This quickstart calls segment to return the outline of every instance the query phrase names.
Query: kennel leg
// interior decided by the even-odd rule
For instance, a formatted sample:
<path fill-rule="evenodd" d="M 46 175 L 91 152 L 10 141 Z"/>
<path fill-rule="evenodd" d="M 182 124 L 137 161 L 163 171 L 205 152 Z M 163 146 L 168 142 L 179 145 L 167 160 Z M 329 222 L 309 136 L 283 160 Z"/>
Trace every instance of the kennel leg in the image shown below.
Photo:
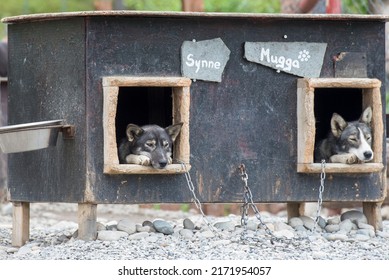
<path fill-rule="evenodd" d="M 363 207 L 363 212 L 367 218 L 368 223 L 373 226 L 376 230 L 382 230 L 383 227 L 382 223 L 381 208 L 382 202 L 364 202 L 362 203 Z"/>
<path fill-rule="evenodd" d="M 287 206 L 288 222 L 291 218 L 295 217 L 298 217 L 304 215 L 305 205 L 305 203 L 297 202 L 289 202 L 288 201 Z"/>
<path fill-rule="evenodd" d="M 78 238 L 82 240 L 87 241 L 95 240 L 97 235 L 96 221 L 97 219 L 97 204 L 83 203 L 79 203 L 78 206 Z"/>
<path fill-rule="evenodd" d="M 20 247 L 24 245 L 29 239 L 30 212 L 30 202 L 13 202 L 13 215 L 12 242 L 12 246 L 16 247 Z"/>

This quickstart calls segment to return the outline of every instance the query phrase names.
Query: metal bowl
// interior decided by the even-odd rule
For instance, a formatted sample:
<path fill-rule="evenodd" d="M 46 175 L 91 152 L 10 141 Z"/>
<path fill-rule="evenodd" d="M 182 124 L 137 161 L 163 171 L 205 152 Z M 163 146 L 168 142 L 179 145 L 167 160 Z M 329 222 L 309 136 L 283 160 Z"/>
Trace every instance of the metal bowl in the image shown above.
<path fill-rule="evenodd" d="M 47 147 L 56 145 L 58 134 L 62 125 L 63 120 L 56 120 L 50 121 L 38 122 L 0 127 L 0 150 L 4 153 L 15 153 L 36 150 L 47 148 Z"/>

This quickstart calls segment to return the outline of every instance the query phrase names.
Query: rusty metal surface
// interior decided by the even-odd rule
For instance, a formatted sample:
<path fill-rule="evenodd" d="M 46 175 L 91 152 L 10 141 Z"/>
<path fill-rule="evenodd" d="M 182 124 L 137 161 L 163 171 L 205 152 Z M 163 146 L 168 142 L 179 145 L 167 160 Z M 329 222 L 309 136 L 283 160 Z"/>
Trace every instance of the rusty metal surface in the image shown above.
<path fill-rule="evenodd" d="M 334 77 L 333 56 L 344 51 L 362 51 L 367 53 L 367 76 L 385 81 L 385 63 L 384 23 L 380 20 L 362 21 L 358 19 L 319 19 L 282 17 L 237 17 L 233 19 L 220 16 L 153 16 L 145 17 L 125 15 L 119 16 L 105 16 L 68 18 L 59 20 L 10 25 L 10 43 L 15 47 L 11 57 L 11 89 L 14 95 L 10 100 L 12 122 L 27 122 L 37 118 L 64 118 L 75 124 L 77 132 L 73 144 L 65 143 L 58 150 L 13 156 L 11 160 L 12 196 L 14 200 L 113 203 L 187 202 L 192 200 L 183 175 L 103 175 L 102 77 L 116 75 L 139 76 L 180 76 L 180 49 L 183 41 L 195 39 L 199 41 L 220 37 L 231 51 L 230 59 L 223 74 L 221 83 L 198 81 L 191 84 L 190 130 L 191 174 L 201 200 L 208 202 L 242 202 L 243 187 L 237 167 L 243 162 L 246 166 L 254 200 L 260 202 L 317 201 L 319 182 L 318 175 L 296 174 L 297 145 L 296 92 L 297 77 L 249 62 L 243 58 L 243 43 L 249 41 L 326 42 L 328 46 L 324 59 L 321 77 Z M 357 175 L 340 174 L 328 176 L 324 201 L 375 201 L 383 198 L 383 173 Z M 51 85 L 56 89 L 48 97 L 58 96 L 48 103 L 46 95 Z M 44 59 L 42 53 L 48 54 L 53 49 L 58 53 L 50 56 L 51 63 Z M 57 44 L 65 37 L 78 39 L 65 41 L 66 48 Z M 84 53 L 85 60 L 75 59 L 74 53 Z M 23 63 L 25 56 L 30 64 L 26 70 Z M 28 44 L 32 40 L 38 40 L 38 44 Z M 25 164 L 32 161 L 37 163 L 33 166 Z M 57 28 L 62 32 L 48 32 Z M 385 87 L 381 91 L 384 102 Z M 27 72 L 36 73 L 28 78 Z M 34 52 L 28 53 L 28 46 Z M 41 84 L 48 86 L 41 90 Z M 31 33 L 39 39 L 33 39 Z"/>

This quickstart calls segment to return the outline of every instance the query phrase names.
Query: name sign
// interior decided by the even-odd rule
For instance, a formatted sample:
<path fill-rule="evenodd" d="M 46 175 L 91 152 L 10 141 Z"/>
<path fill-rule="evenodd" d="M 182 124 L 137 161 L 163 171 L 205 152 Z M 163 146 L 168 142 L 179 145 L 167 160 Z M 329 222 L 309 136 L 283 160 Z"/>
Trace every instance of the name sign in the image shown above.
<path fill-rule="evenodd" d="M 182 75 L 189 78 L 208 81 L 221 82 L 221 77 L 225 67 L 229 59 L 230 51 L 220 38 L 201 41 L 184 41 L 181 47 L 181 67 Z"/>
<path fill-rule="evenodd" d="M 253 62 L 270 67 L 277 70 L 303 77 L 314 78 L 319 77 L 322 67 L 327 44 L 323 43 L 292 42 L 288 43 L 280 42 L 245 42 L 244 49 L 244 55 L 247 60 Z"/>

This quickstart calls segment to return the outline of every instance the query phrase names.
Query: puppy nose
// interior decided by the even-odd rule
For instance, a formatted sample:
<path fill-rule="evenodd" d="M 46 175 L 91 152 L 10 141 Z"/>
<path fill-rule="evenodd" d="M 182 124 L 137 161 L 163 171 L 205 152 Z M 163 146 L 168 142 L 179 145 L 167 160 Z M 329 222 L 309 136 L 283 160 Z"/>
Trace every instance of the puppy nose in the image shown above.
<path fill-rule="evenodd" d="M 370 151 L 365 151 L 367 152 L 363 152 L 365 153 L 363 154 L 365 158 L 366 159 L 370 159 L 372 156 L 372 152 Z"/>
<path fill-rule="evenodd" d="M 161 168 L 162 168 L 166 167 L 167 163 L 167 161 L 163 161 L 159 162 L 160 169 Z"/>

